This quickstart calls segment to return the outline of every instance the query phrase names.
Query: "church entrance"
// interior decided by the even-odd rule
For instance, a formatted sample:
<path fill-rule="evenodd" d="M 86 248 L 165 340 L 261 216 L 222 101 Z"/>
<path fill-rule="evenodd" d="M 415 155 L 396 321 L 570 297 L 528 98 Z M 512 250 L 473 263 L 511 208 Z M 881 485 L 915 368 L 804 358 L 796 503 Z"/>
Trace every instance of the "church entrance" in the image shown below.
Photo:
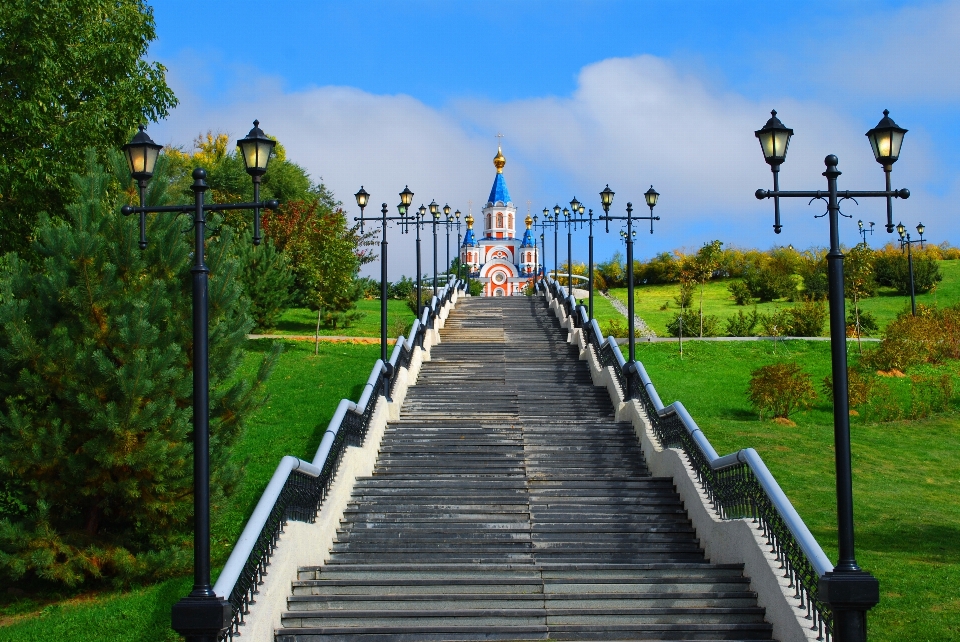
<path fill-rule="evenodd" d="M 505 296 L 505 291 L 501 288 L 496 288 L 494 292 L 494 296 L 497 297 L 501 296 Z"/>

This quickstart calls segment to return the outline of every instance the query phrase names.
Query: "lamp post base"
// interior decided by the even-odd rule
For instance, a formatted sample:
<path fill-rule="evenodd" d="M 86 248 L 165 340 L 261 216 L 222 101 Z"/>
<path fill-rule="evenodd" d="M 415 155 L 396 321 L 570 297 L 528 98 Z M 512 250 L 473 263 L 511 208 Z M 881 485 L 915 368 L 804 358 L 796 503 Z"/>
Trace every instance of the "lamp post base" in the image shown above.
<path fill-rule="evenodd" d="M 833 636 L 836 642 L 865 642 L 867 638 L 866 629 L 866 612 L 879 602 L 879 580 L 868 572 L 858 570 L 856 571 L 832 571 L 825 574 L 820 578 L 818 586 L 818 597 L 830 607 L 833 614 Z"/>
<path fill-rule="evenodd" d="M 215 595 L 207 597 L 193 596 L 184 597 L 172 607 L 172 628 L 181 635 L 189 642 L 217 642 L 223 632 L 231 626 L 233 615 L 232 607 L 229 602 Z"/>

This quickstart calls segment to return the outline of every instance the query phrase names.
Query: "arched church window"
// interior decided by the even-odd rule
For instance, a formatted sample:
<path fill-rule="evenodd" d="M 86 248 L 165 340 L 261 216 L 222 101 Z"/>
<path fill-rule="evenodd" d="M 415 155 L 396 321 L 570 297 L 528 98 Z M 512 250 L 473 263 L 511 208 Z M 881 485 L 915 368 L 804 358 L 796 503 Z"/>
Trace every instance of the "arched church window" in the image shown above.
<path fill-rule="evenodd" d="M 508 225 L 509 229 L 514 227 L 513 214 L 509 214 L 508 217 Z"/>
<path fill-rule="evenodd" d="M 487 216 L 487 228 L 493 227 L 492 226 L 491 222 L 492 220 L 491 216 L 489 213 Z"/>
<path fill-rule="evenodd" d="M 503 217 L 502 213 L 498 213 L 497 216 L 497 227 L 502 229 L 503 225 Z"/>

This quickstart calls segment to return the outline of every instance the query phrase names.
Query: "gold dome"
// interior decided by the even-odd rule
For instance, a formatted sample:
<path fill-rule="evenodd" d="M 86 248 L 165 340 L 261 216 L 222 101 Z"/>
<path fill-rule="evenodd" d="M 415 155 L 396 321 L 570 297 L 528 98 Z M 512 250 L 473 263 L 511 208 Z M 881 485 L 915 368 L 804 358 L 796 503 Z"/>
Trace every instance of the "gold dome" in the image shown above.
<path fill-rule="evenodd" d="M 497 174 L 502 173 L 504 167 L 506 163 L 505 157 L 502 154 L 500 146 L 498 144 L 498 150 L 497 154 L 493 160 L 493 162 L 497 170 Z"/>
<path fill-rule="evenodd" d="M 474 219 L 471 214 L 468 213 L 468 214 L 465 220 L 468 227 L 468 229 L 472 229 L 473 223 L 474 223 Z"/>
<path fill-rule="evenodd" d="M 529 230 L 531 228 L 533 220 L 530 215 L 529 213 L 528 213 L 525 219 L 526 228 Z"/>

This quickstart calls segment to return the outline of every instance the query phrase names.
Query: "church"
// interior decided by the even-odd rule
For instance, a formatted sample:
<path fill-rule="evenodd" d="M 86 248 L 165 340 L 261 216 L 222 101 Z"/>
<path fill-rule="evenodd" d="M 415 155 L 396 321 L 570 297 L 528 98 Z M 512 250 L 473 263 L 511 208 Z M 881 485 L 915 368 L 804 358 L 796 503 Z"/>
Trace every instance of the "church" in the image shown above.
<path fill-rule="evenodd" d="M 533 283 L 537 276 L 539 261 L 538 251 L 531 228 L 532 220 L 528 213 L 525 219 L 526 228 L 521 239 L 516 237 L 516 225 L 517 211 L 511 199 L 503 173 L 506 161 L 499 146 L 493 162 L 496 168 L 496 175 L 486 203 L 481 213 L 482 236 L 478 238 L 473 228 L 474 219 L 471 213 L 466 219 L 467 229 L 460 251 L 460 261 L 470 268 L 470 279 L 475 279 L 483 284 L 483 296 L 501 296 L 522 295 L 526 286 Z"/>

